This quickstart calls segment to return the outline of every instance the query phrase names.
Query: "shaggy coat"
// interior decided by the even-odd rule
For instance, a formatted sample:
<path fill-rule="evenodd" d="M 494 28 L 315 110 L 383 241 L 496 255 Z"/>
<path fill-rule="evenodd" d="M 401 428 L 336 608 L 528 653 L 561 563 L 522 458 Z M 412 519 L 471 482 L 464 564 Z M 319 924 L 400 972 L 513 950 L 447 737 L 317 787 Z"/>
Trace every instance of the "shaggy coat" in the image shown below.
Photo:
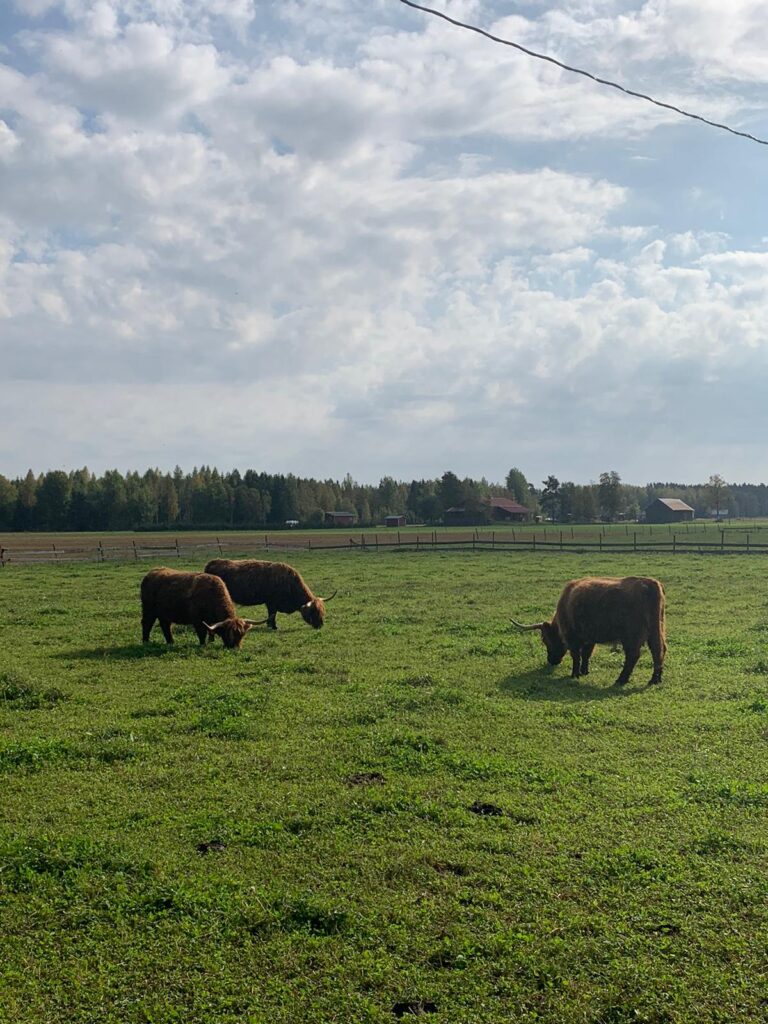
<path fill-rule="evenodd" d="M 202 646 L 209 638 L 212 642 L 218 634 L 227 648 L 239 648 L 245 635 L 254 623 L 237 617 L 235 608 L 225 585 L 218 577 L 201 573 L 183 572 L 168 568 L 157 568 L 146 574 L 141 584 L 142 622 L 142 640 L 147 643 L 154 623 L 158 619 L 167 644 L 173 644 L 171 624 L 193 625 Z"/>
<path fill-rule="evenodd" d="M 625 656 L 624 665 L 615 685 L 623 685 L 628 681 L 639 658 L 642 646 L 647 643 L 653 657 L 653 675 L 648 685 L 661 683 L 663 664 L 666 652 L 665 595 L 662 584 L 656 579 L 644 577 L 615 578 L 586 578 L 570 581 L 563 589 L 552 621 L 521 627 L 525 629 L 538 629 L 547 650 L 548 660 L 551 665 L 560 664 L 567 650 L 572 656 L 572 679 L 588 674 L 590 657 L 596 643 L 621 643 Z"/>
<path fill-rule="evenodd" d="M 269 628 L 276 629 L 276 616 L 278 612 L 289 614 L 299 611 L 306 623 L 317 629 L 323 626 L 325 615 L 325 600 L 314 595 L 297 570 L 285 563 L 256 560 L 242 560 L 212 559 L 205 567 L 205 572 L 219 577 L 225 582 L 233 600 L 239 604 L 249 605 L 266 604 L 268 613 L 267 623 Z"/>

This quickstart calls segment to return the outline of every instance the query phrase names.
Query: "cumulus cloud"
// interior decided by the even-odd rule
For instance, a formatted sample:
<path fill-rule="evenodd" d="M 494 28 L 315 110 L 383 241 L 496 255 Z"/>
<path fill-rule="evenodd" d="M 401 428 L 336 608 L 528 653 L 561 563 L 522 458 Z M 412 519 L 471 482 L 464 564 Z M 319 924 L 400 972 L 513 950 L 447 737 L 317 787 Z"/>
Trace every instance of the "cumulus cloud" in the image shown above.
<path fill-rule="evenodd" d="M 746 218 L 724 226 L 719 217 L 729 206 L 721 168 L 668 148 L 688 130 L 668 114 L 609 94 L 546 66 L 380 0 L 352 13 L 343 3 L 143 0 L 14 0 L 26 23 L 9 42 L 0 77 L 0 344 L 7 387 L 0 399 L 5 424 L 0 473 L 46 464 L 136 467 L 206 462 L 327 475 L 434 475 L 447 467 L 500 479 L 510 462 L 585 479 L 610 463 L 628 475 L 689 475 L 696 463 L 679 443 L 663 467 L 651 468 L 672 425 L 705 458 L 714 422 L 711 405 L 731 401 L 741 372 L 748 376 L 747 395 L 767 378 L 762 329 L 767 311 L 766 247 Z M 536 47 L 646 76 L 675 57 L 699 67 L 676 28 L 688 19 L 702 46 L 718 17 L 715 5 L 654 0 L 637 8 L 616 0 L 531 4 L 512 18 L 500 3 L 466 1 L 446 9 Z M 742 0 L 725 32 L 732 43 L 751 30 L 757 6 Z M 747 87 L 716 98 L 729 111 L 755 108 Z M 703 95 L 724 80 L 719 57 L 700 77 Z M 756 47 L 738 74 L 749 83 L 761 76 Z M 676 209 L 696 190 L 713 201 L 696 201 L 691 224 Z M 755 176 L 748 157 L 734 172 L 748 189 Z M 742 415 L 720 425 L 718 443 L 727 443 Z M 765 416 L 749 396 L 740 408 Z"/>

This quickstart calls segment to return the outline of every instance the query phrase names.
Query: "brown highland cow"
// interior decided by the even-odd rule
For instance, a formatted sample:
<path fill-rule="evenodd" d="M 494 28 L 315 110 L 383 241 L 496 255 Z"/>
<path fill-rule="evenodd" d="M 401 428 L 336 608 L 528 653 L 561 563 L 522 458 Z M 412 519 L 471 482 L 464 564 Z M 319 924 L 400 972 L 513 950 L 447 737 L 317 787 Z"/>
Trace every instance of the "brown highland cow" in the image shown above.
<path fill-rule="evenodd" d="M 183 572 L 168 568 L 156 568 L 147 573 L 141 584 L 142 622 L 142 642 L 148 642 L 152 626 L 158 619 L 167 644 L 173 644 L 171 627 L 173 623 L 193 626 L 202 645 L 219 635 L 227 648 L 239 648 L 246 633 L 259 622 L 237 617 L 235 608 L 225 585 L 220 578 L 202 573 Z"/>
<path fill-rule="evenodd" d="M 615 579 L 589 577 L 568 582 L 562 592 L 552 621 L 526 625 L 511 620 L 519 630 L 539 630 L 551 665 L 559 665 L 567 650 L 572 656 L 572 679 L 588 674 L 590 657 L 596 643 L 622 644 L 626 661 L 614 685 L 623 685 L 628 681 L 639 658 L 642 646 L 647 643 L 653 657 L 653 673 L 648 685 L 661 683 L 663 663 L 667 649 L 665 619 L 665 594 L 662 584 L 656 579 L 644 577 L 630 577 Z"/>
<path fill-rule="evenodd" d="M 316 597 L 306 584 L 297 570 L 285 563 L 256 560 L 242 560 L 212 559 L 205 567 L 205 572 L 220 577 L 225 583 L 233 600 L 239 604 L 248 605 L 266 604 L 268 614 L 268 628 L 277 629 L 276 616 L 278 612 L 289 614 L 299 611 L 306 623 L 317 629 L 323 626 L 325 615 L 325 602 L 332 599 L 336 592 L 328 598 Z"/>

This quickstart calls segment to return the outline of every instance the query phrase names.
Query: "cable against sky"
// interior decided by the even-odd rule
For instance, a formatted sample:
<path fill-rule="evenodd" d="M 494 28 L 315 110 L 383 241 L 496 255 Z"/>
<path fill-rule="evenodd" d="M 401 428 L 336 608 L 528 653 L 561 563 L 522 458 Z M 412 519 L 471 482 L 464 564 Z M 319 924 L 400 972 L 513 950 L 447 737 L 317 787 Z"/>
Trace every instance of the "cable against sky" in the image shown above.
<path fill-rule="evenodd" d="M 401 3 L 444 20 L 456 26 L 476 33 L 496 42 L 513 48 L 527 55 L 553 64 L 567 71 L 584 76 L 599 84 L 611 87 L 631 96 L 644 100 L 662 108 L 670 110 L 688 118 L 693 119 L 762 145 L 768 145 L 768 141 L 680 108 L 674 105 L 656 99 L 648 95 L 627 88 L 615 82 L 601 78 L 585 70 L 570 66 L 548 55 L 539 53 L 510 40 L 502 38 L 476 26 L 455 19 L 444 13 L 408 0 L 400 0 Z"/>

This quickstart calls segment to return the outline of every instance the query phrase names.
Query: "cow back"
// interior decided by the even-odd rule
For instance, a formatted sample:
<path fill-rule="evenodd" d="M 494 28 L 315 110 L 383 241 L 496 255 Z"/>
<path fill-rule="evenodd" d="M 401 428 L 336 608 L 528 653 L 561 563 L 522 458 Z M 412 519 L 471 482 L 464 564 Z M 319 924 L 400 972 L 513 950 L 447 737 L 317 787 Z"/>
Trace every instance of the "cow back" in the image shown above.
<path fill-rule="evenodd" d="M 216 575 L 224 581 L 233 600 L 240 604 L 249 605 L 266 604 L 277 611 L 289 613 L 297 610 L 315 597 L 296 569 L 285 563 L 260 560 L 242 560 L 212 559 L 205 567 L 205 572 Z"/>
<path fill-rule="evenodd" d="M 576 639 L 582 642 L 602 643 L 619 642 L 641 643 L 660 629 L 664 630 L 664 591 L 659 581 L 650 577 L 600 578 L 590 577 L 569 582 L 564 589 L 559 602 L 555 619 L 566 642 Z"/>
<path fill-rule="evenodd" d="M 150 571 L 144 578 L 141 585 L 141 600 L 145 609 L 166 620 L 181 624 L 193 624 L 201 621 L 216 622 L 235 617 L 235 609 L 224 582 L 213 574 L 184 572 L 164 567 Z"/>

